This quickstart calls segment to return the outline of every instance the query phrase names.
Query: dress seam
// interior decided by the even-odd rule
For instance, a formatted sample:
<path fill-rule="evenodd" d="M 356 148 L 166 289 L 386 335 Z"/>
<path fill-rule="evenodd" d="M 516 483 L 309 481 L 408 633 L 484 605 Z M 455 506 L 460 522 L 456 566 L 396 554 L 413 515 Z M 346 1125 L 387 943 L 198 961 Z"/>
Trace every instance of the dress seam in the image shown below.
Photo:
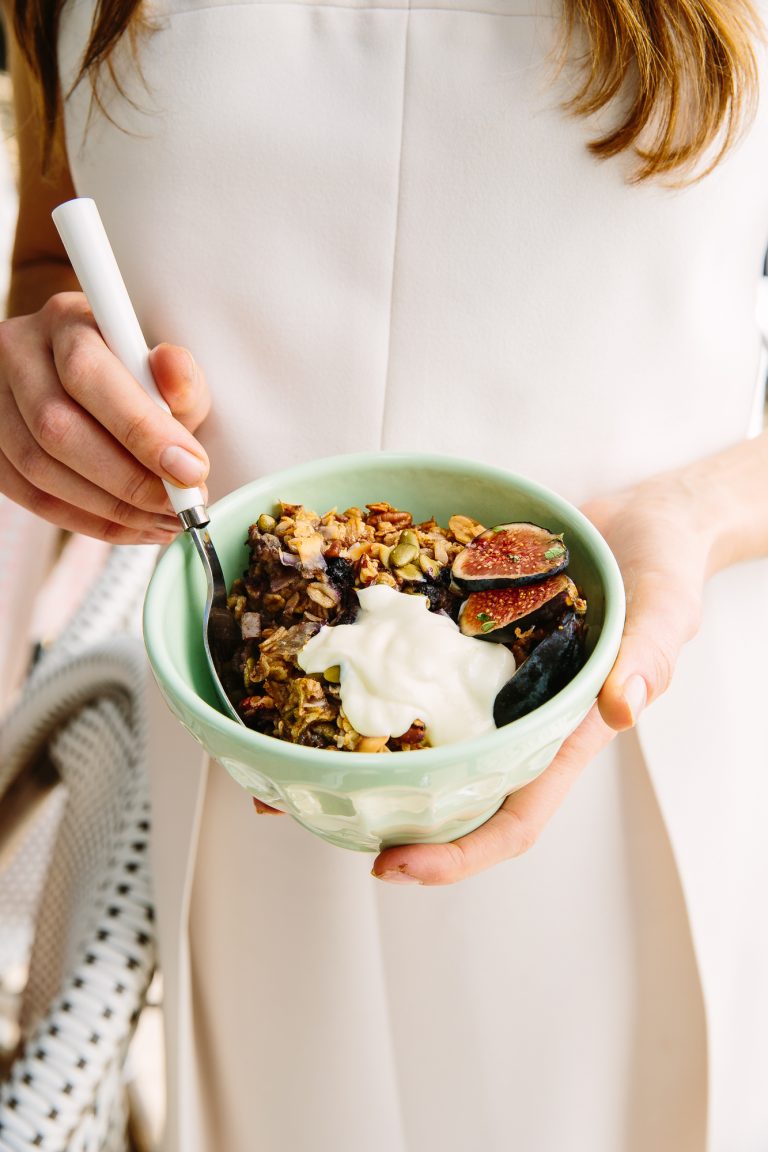
<path fill-rule="evenodd" d="M 405 132 L 407 79 L 408 74 L 411 6 L 409 0 L 406 12 L 403 57 L 403 71 L 400 137 L 396 192 L 389 307 L 386 352 L 379 438 L 379 448 L 383 451 L 386 420 L 387 404 L 392 356 L 392 338 L 395 286 L 400 230 L 400 222 L 402 195 L 403 163 Z"/>

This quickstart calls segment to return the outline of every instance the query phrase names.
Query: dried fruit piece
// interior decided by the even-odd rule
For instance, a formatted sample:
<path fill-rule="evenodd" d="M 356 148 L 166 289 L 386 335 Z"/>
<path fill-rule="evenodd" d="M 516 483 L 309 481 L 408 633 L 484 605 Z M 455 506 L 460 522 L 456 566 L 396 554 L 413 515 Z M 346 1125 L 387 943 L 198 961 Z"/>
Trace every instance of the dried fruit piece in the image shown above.
<path fill-rule="evenodd" d="M 572 580 L 563 572 L 538 583 L 505 588 L 494 588 L 472 593 L 462 605 L 459 616 L 459 623 L 462 633 L 468 636 L 503 642 L 512 642 L 516 633 L 555 619 L 578 602 L 578 591 Z"/>
<path fill-rule="evenodd" d="M 582 666 L 584 659 L 581 622 L 574 612 L 569 612 L 555 629 L 541 641 L 497 695 L 494 705 L 494 720 L 498 728 L 512 722 L 532 711 L 553 697 L 572 679 Z"/>
<path fill-rule="evenodd" d="M 561 534 L 555 534 L 543 527 L 529 523 L 498 525 L 475 537 L 455 558 L 451 575 L 458 586 L 470 592 L 486 589 L 519 586 L 542 581 L 562 571 L 567 567 L 569 555 Z"/>

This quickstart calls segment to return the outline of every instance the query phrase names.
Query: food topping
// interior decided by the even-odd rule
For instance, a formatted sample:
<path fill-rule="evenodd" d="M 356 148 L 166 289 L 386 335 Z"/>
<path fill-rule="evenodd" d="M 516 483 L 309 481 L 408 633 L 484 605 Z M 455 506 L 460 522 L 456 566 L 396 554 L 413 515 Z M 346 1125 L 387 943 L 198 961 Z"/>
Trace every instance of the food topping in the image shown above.
<path fill-rule="evenodd" d="M 502 726 L 520 718 L 550 699 L 568 683 L 579 670 L 583 662 L 583 648 L 580 619 L 571 611 L 539 642 L 515 674 L 498 694 L 494 707 L 494 718 L 497 726 Z"/>
<path fill-rule="evenodd" d="M 563 572 L 540 582 L 503 588 L 497 588 L 471 593 L 460 609 L 459 622 L 463 634 L 470 636 L 512 642 L 515 637 L 528 629 L 555 619 L 569 607 L 583 610 L 578 590 L 572 580 Z"/>
<path fill-rule="evenodd" d="M 430 612 L 427 598 L 418 595 L 404 596 L 384 584 L 358 590 L 360 610 L 353 624 L 325 627 L 310 639 L 298 656 L 298 664 L 307 672 L 323 673 L 329 667 L 340 666 L 340 695 L 344 712 L 356 731 L 365 736 L 403 736 L 417 720 L 422 720 L 429 743 L 435 746 L 482 734 L 494 728 L 493 706 L 496 695 L 516 669 L 513 655 L 501 645 L 478 645 L 462 634 L 450 617 Z"/>
<path fill-rule="evenodd" d="M 535 524 L 505 524 L 489 529 L 467 515 L 456 513 L 443 528 L 433 519 L 415 524 L 410 513 L 380 502 L 319 515 L 304 506 L 283 502 L 275 509 L 261 512 L 248 531 L 249 567 L 232 586 L 228 607 L 242 640 L 224 674 L 227 691 L 247 725 L 265 734 L 306 746 L 370 752 L 409 751 L 466 738 L 515 719 L 551 697 L 571 679 L 582 663 L 585 602 L 565 570 L 569 557 L 563 536 Z"/>
<path fill-rule="evenodd" d="M 546 579 L 566 569 L 570 558 L 562 536 L 537 525 L 528 523 L 502 524 L 476 535 L 454 561 L 452 573 L 455 583 L 468 591 L 474 591 L 525 584 Z"/>

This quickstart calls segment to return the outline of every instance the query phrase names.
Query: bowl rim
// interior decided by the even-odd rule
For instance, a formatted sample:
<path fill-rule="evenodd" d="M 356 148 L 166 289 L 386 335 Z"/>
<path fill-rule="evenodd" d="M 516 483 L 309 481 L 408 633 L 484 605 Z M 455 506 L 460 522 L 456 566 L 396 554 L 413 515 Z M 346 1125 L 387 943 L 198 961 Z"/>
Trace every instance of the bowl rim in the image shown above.
<path fill-rule="evenodd" d="M 504 748 L 512 734 L 523 742 L 530 732 L 550 726 L 556 729 L 559 719 L 589 698 L 591 706 L 613 665 L 618 651 L 625 621 L 625 596 L 622 576 L 615 557 L 599 531 L 577 507 L 546 486 L 514 472 L 468 458 L 457 458 L 438 454 L 383 451 L 332 455 L 266 474 L 235 489 L 208 507 L 214 533 L 216 518 L 254 489 L 309 482 L 318 471 L 337 464 L 347 470 L 376 462 L 390 467 L 425 466 L 459 472 L 479 479 L 514 484 L 552 507 L 554 513 L 575 521 L 598 570 L 604 589 L 605 617 L 596 645 L 582 669 L 556 696 L 510 724 L 464 741 L 419 750 L 417 757 L 404 757 L 417 776 L 449 760 L 479 756 Z M 345 767 L 363 775 L 381 773 L 378 759 L 369 753 L 307 747 L 262 734 L 239 724 L 206 701 L 178 671 L 161 642 L 164 593 L 173 585 L 172 575 L 188 562 L 184 547 L 193 548 L 183 534 L 164 550 L 147 586 L 143 612 L 143 632 L 150 665 L 163 693 L 174 697 L 205 726 L 254 756 L 283 757 L 320 768 Z M 391 773 L 393 778 L 402 776 L 400 771 Z"/>

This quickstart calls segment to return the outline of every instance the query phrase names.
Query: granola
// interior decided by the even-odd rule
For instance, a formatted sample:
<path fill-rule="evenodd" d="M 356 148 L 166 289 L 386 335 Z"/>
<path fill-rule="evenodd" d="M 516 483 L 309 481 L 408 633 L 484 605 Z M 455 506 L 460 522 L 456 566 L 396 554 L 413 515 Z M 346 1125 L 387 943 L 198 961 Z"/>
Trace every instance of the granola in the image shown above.
<path fill-rule="evenodd" d="M 559 572 L 569 559 L 562 538 L 531 524 L 497 526 L 489 530 L 468 515 L 453 514 L 444 528 L 433 519 L 414 524 L 411 513 L 381 502 L 318 514 L 302 505 L 281 502 L 273 514 L 264 512 L 248 529 L 249 566 L 233 584 L 228 602 L 243 641 L 222 674 L 228 693 L 247 726 L 258 732 L 300 745 L 354 751 L 411 751 L 429 746 L 426 722 L 418 718 L 404 734 L 392 737 L 359 734 L 345 715 L 340 693 L 340 668 L 329 668 L 322 674 L 304 672 L 297 659 L 307 643 L 323 626 L 353 623 L 359 609 L 356 591 L 381 583 L 402 593 L 427 597 L 429 610 L 447 615 L 467 634 L 490 632 L 511 651 L 518 668 L 542 645 L 522 676 L 514 677 L 497 698 L 494 714 L 498 725 L 537 706 L 566 683 L 582 662 L 582 626 L 586 605 L 572 581 L 563 573 L 547 580 L 548 566 Z M 520 532 L 534 538 L 547 563 L 533 578 L 534 587 L 496 589 L 496 581 L 488 581 L 486 557 L 497 544 L 505 565 L 519 566 L 524 556 L 506 554 L 508 539 L 518 539 Z M 489 590 L 469 593 L 458 573 L 479 558 L 481 583 Z M 512 705 L 505 701 L 510 692 L 524 695 Z M 555 631 L 559 634 L 547 646 L 541 643 Z M 515 575 L 511 585 L 528 583 Z M 504 611 L 511 624 L 502 629 Z"/>
<path fill-rule="evenodd" d="M 405 593 L 427 596 L 430 609 L 457 618 L 462 596 L 451 585 L 451 565 L 470 535 L 483 531 L 483 526 L 467 516 L 453 517 L 457 528 L 440 526 L 434 519 L 415 524 L 410 513 L 380 501 L 361 508 L 333 509 L 321 516 L 300 504 L 280 503 L 276 515 L 262 514 L 248 529 L 249 567 L 233 584 L 227 605 L 240 626 L 242 642 L 227 672 L 227 688 L 246 725 L 262 733 L 305 746 L 367 751 L 407 751 L 426 747 L 425 723 L 418 719 L 405 734 L 385 740 L 362 736 L 349 724 L 341 704 L 337 670 L 330 669 L 323 675 L 309 675 L 299 667 L 296 658 L 308 639 L 326 624 L 351 623 L 357 612 L 355 589 L 382 583 Z"/>

